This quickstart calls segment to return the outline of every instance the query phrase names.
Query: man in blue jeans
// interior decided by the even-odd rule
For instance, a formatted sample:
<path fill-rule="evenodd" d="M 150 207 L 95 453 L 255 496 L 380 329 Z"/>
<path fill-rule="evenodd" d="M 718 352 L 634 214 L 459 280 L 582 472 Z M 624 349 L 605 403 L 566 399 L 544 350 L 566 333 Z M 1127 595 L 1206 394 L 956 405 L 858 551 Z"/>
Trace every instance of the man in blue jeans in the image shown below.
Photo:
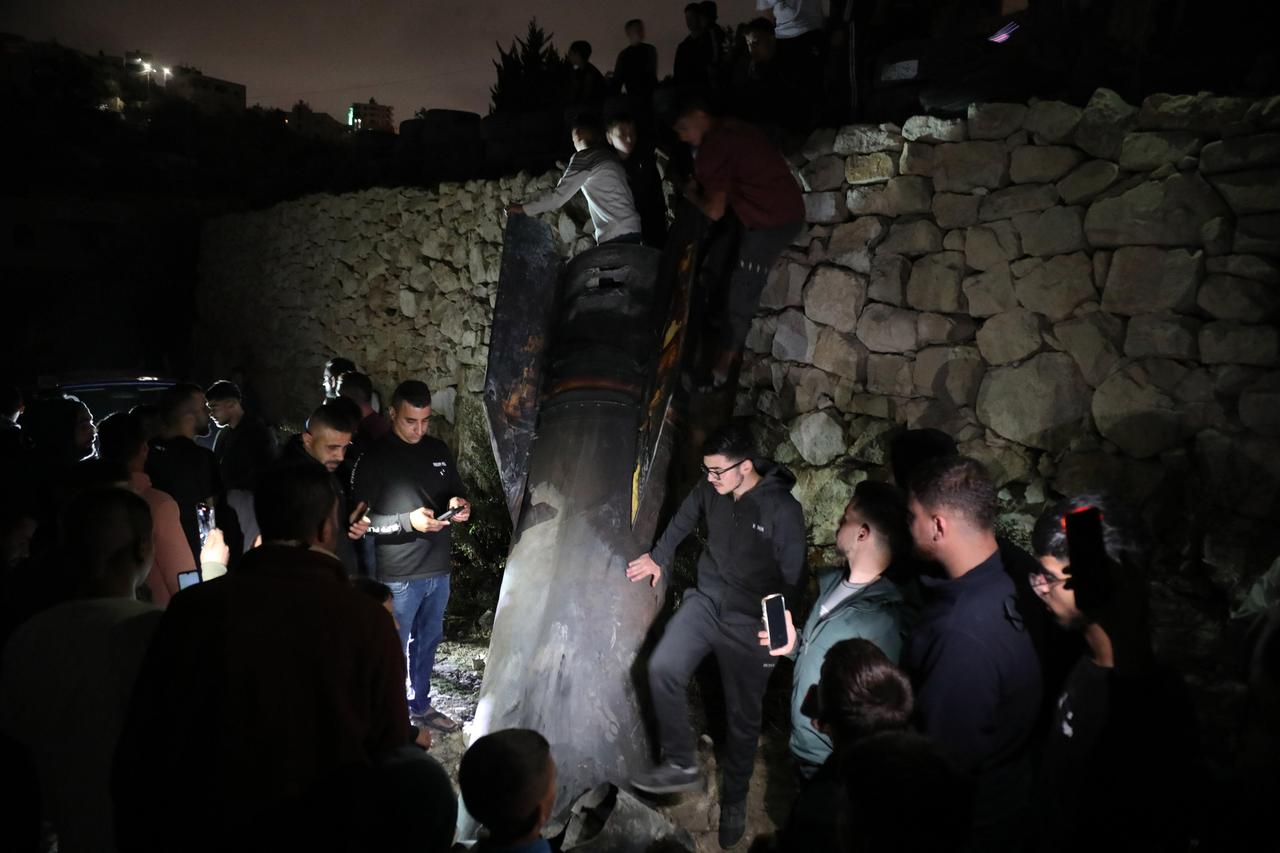
<path fill-rule="evenodd" d="M 432 404 L 428 385 L 415 379 L 400 383 L 392 397 L 390 411 L 391 432 L 361 457 L 353 473 L 355 500 L 368 505 L 369 534 L 375 536 L 377 576 L 392 589 L 394 611 L 407 657 L 409 711 L 413 720 L 441 732 L 458 731 L 459 724 L 430 705 L 430 681 L 437 647 L 442 638 L 443 616 L 450 592 L 450 523 L 468 521 L 471 508 L 451 454 L 443 442 L 426 434 Z"/>

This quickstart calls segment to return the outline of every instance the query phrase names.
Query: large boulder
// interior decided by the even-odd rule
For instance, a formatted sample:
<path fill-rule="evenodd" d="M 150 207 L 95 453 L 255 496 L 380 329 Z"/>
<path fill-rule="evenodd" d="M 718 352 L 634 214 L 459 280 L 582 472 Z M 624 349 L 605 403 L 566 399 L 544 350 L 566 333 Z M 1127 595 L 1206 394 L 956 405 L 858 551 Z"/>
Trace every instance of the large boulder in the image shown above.
<path fill-rule="evenodd" d="M 954 313 L 963 311 L 963 299 L 960 288 L 965 268 L 963 253 L 945 250 L 920 259 L 913 264 L 906 292 L 906 301 L 909 306 L 918 310 Z"/>
<path fill-rule="evenodd" d="M 1122 247 L 1114 252 L 1107 276 L 1102 299 L 1102 310 L 1113 313 L 1131 315 L 1160 311 L 1189 311 L 1194 308 L 1197 290 L 1203 271 L 1204 261 L 1202 252 L 1190 252 L 1185 249 L 1163 250 L 1147 246 Z"/>
<path fill-rule="evenodd" d="M 1141 363 L 1134 363 L 1113 374 L 1097 389 L 1092 402 L 1092 413 L 1099 432 L 1128 455 L 1142 459 L 1155 456 L 1180 444 L 1187 436 L 1187 428 L 1180 418 L 1177 403 L 1157 387 Z"/>
<path fill-rule="evenodd" d="M 1010 164 L 1010 178 L 1015 184 L 1032 183 L 1051 183 L 1061 178 L 1073 169 L 1084 158 L 1081 152 L 1074 148 L 1066 146 L 1046 146 L 1024 145 L 1013 149 Z"/>
<path fill-rule="evenodd" d="M 884 353 L 905 353 L 914 351 L 918 345 L 917 316 L 916 312 L 893 307 L 885 304 L 871 303 L 863 310 L 857 327 L 856 336 L 871 352 Z"/>
<path fill-rule="evenodd" d="M 1118 195 L 1098 200 L 1091 204 L 1085 218 L 1085 232 L 1090 244 L 1095 247 L 1122 246 L 1136 244 L 1171 246 L 1200 246 L 1202 228 L 1209 220 L 1228 214 L 1228 209 L 1210 185 L 1196 173 L 1179 173 L 1160 181 L 1146 181 Z"/>
<path fill-rule="evenodd" d="M 961 228 L 974 225 L 978 222 L 978 210 L 981 199 L 973 195 L 949 193 L 938 193 L 933 196 L 932 213 L 939 227 L 945 229 Z"/>
<path fill-rule="evenodd" d="M 1059 193 L 1066 204 L 1078 204 L 1091 201 L 1112 186 L 1120 175 L 1119 167 L 1113 162 L 1105 160 L 1092 160 L 1079 166 L 1056 184 Z"/>
<path fill-rule="evenodd" d="M 960 142 L 966 139 L 965 121 L 961 119 L 952 119 L 923 115 L 909 117 L 903 124 L 902 135 L 905 140 L 933 143 L 948 142 Z"/>
<path fill-rule="evenodd" d="M 1023 128 L 1034 135 L 1037 140 L 1049 143 L 1069 142 L 1082 116 L 1082 109 L 1060 101 L 1039 101 L 1031 106 L 1024 119 Z"/>
<path fill-rule="evenodd" d="M 1263 213 L 1280 210 L 1280 169 L 1267 169 L 1261 170 L 1234 172 L 1213 176 L 1210 180 L 1236 215 Z"/>
<path fill-rule="evenodd" d="M 970 138 L 976 140 L 1002 140 L 1021 129 L 1027 113 L 1027 106 L 1016 103 L 975 103 L 968 106 L 967 126 Z"/>
<path fill-rule="evenodd" d="M 993 192 L 982 200 L 979 209 L 979 219 L 984 222 L 1007 219 L 1016 214 L 1034 211 L 1041 211 L 1052 207 L 1058 203 L 1059 197 L 1056 187 L 1051 184 L 1024 184 L 1009 187 Z"/>
<path fill-rule="evenodd" d="M 976 410 L 979 421 L 1000 436 L 1027 446 L 1056 451 L 1066 449 L 1072 441 L 1088 431 L 1091 390 L 1082 377 L 1070 355 L 1045 351 L 1016 366 L 997 367 L 986 372 L 979 392 Z"/>
<path fill-rule="evenodd" d="M 1199 342 L 1200 360 L 1206 364 L 1238 364 L 1268 367 L 1280 364 L 1280 330 L 1273 326 L 1246 325 L 1228 321 L 1216 321 L 1205 324 L 1200 331 Z"/>
<path fill-rule="evenodd" d="M 958 406 L 973 406 L 987 365 L 974 347 L 948 346 L 920 349 L 913 365 L 913 380 L 916 393 L 925 396 L 934 397 Z"/>
<path fill-rule="evenodd" d="M 1280 284 L 1280 265 L 1261 257 L 1250 255 L 1226 255 L 1207 259 L 1205 268 L 1209 274 L 1236 276 L 1270 284 Z"/>
<path fill-rule="evenodd" d="M 1014 278 L 1014 287 L 1019 303 L 1027 309 L 1044 315 L 1054 322 L 1066 319 L 1080 305 L 1096 298 L 1097 294 L 1092 281 L 1092 261 L 1082 251 L 1072 254 L 1055 256 L 1047 259 L 1027 258 L 1015 262 L 1011 267 Z"/>
<path fill-rule="evenodd" d="M 837 155 L 828 155 L 811 161 L 800 169 L 800 175 L 803 187 L 808 192 L 819 192 L 839 189 L 845 177 L 845 161 Z"/>
<path fill-rule="evenodd" d="M 841 176 L 849 185 L 858 185 L 882 183 L 897 175 L 895 159 L 885 151 L 862 155 L 851 155 L 842 163 Z"/>
<path fill-rule="evenodd" d="M 1200 154 L 1200 170 L 1205 174 L 1250 170 L 1266 167 L 1280 166 L 1280 133 L 1261 133 L 1218 140 L 1206 144 Z"/>
<path fill-rule="evenodd" d="M 945 314 L 926 312 L 918 315 L 917 324 L 918 345 L 922 346 L 934 344 L 949 344 L 972 340 L 978 326 L 971 317 L 958 314 Z"/>
<path fill-rule="evenodd" d="M 1219 136 L 1226 129 L 1243 122 L 1253 102 L 1248 98 L 1218 96 L 1205 92 L 1196 94 L 1174 95 L 1160 93 L 1151 95 L 1144 99 L 1138 117 L 1138 127 L 1143 129 L 1191 131 L 1210 136 Z"/>
<path fill-rule="evenodd" d="M 977 346 L 983 358 L 994 366 L 1023 360 L 1042 348 L 1043 338 L 1040 318 L 1028 311 L 1016 308 L 988 318 L 977 332 Z"/>
<path fill-rule="evenodd" d="M 778 324 L 773 336 L 772 347 L 772 357 L 781 361 L 792 361 L 806 363 L 811 363 L 817 342 L 819 327 L 802 312 L 791 308 L 778 316 Z"/>
<path fill-rule="evenodd" d="M 899 151 L 903 144 L 903 138 L 899 132 L 891 126 L 879 125 L 857 124 L 841 127 L 833 142 L 834 153 L 844 156 L 855 154 L 866 154 L 882 151 Z"/>
<path fill-rule="evenodd" d="M 1113 161 L 1119 158 L 1123 137 L 1136 125 L 1138 109 L 1127 103 L 1115 91 L 1100 87 L 1093 94 L 1083 112 L 1076 128 L 1073 141 L 1075 145 L 1095 157 Z"/>
<path fill-rule="evenodd" d="M 804 285 L 811 271 L 807 265 L 787 260 L 774 265 L 760 297 L 760 308 L 775 310 L 802 305 Z"/>
<path fill-rule="evenodd" d="M 796 472 L 796 484 L 791 492 L 804 510 L 804 516 L 812 526 L 813 545 L 819 546 L 834 544 L 836 529 L 857 484 L 868 477 L 866 472 L 860 469 L 838 464 L 830 464 L 819 467 L 801 467 Z"/>
<path fill-rule="evenodd" d="M 831 266 L 819 266 L 804 291 L 804 312 L 809 319 L 832 327 L 842 332 L 852 332 L 856 328 L 857 320 L 866 299 L 867 284 L 865 278 L 842 268 Z"/>
<path fill-rule="evenodd" d="M 867 390 L 874 394 L 902 397 L 911 396 L 914 392 L 912 359 L 897 355 L 873 353 L 867 359 Z"/>
<path fill-rule="evenodd" d="M 1124 329 L 1123 323 L 1119 318 L 1101 311 L 1097 311 L 1057 323 L 1052 329 L 1052 336 L 1061 348 L 1072 356 L 1089 386 L 1098 387 L 1121 363 L 1120 346 Z"/>
<path fill-rule="evenodd" d="M 906 142 L 898 161 L 898 172 L 904 175 L 928 176 L 932 174 L 934 159 L 934 146 L 921 142 Z"/>
<path fill-rule="evenodd" d="M 1008 155 L 1006 147 L 1000 142 L 972 141 L 957 143 L 944 143 L 935 147 L 932 177 L 935 190 L 950 192 L 968 192 L 976 188 L 996 189 L 1008 183 Z"/>
<path fill-rule="evenodd" d="M 1239 217 L 1236 222 L 1232 250 L 1239 254 L 1253 254 L 1271 256 L 1280 256 L 1280 214 L 1259 214 Z"/>
<path fill-rule="evenodd" d="M 1136 132 L 1126 135 L 1123 141 L 1119 162 L 1120 168 L 1128 171 L 1141 172 L 1152 171 L 1166 165 L 1176 165 L 1186 157 L 1194 157 L 1201 147 L 1200 137 L 1194 133 L 1175 131 L 1155 131 L 1151 132 Z"/>
<path fill-rule="evenodd" d="M 942 247 L 942 233 L 932 221 L 924 219 L 911 222 L 897 223 L 890 227 L 889 235 L 879 247 L 879 252 L 912 256 L 918 256 L 941 251 Z"/>
<path fill-rule="evenodd" d="M 978 274 L 966 277 L 961 284 L 967 302 L 969 314 L 974 317 L 986 317 L 1016 308 L 1018 304 L 1008 264 L 1004 263 L 1000 266 Z"/>
<path fill-rule="evenodd" d="M 1229 275 L 1207 275 L 1198 291 L 1197 302 L 1198 306 L 1215 319 L 1224 320 L 1235 320 L 1248 323 L 1261 323 L 1270 322 L 1280 310 L 1280 288 L 1274 284 L 1247 278 Z"/>
<path fill-rule="evenodd" d="M 1037 256 L 1058 255 L 1087 249 L 1083 228 L 1084 208 L 1055 206 L 1041 212 L 1017 213 L 1012 220 L 1019 234 L 1022 248 L 1026 254 Z"/>
<path fill-rule="evenodd" d="M 901 216 L 911 214 L 925 214 L 931 212 L 933 188 L 929 178 L 912 175 L 903 175 L 891 179 L 884 185 L 882 202 L 886 216 Z"/>
<path fill-rule="evenodd" d="M 866 351 L 853 336 L 844 334 L 833 328 L 825 328 L 820 330 L 811 363 L 816 367 L 840 377 L 856 380 L 859 376 L 865 360 Z"/>
<path fill-rule="evenodd" d="M 1238 401 L 1238 413 L 1243 424 L 1253 432 L 1272 437 L 1280 437 L 1280 373 L 1273 372 L 1263 376 L 1243 390 Z"/>
<path fill-rule="evenodd" d="M 805 461 L 811 465 L 819 466 L 827 464 L 843 454 L 847 446 L 844 439 L 844 431 L 840 422 L 827 411 L 823 410 L 803 415 L 794 421 L 789 432 L 792 443 Z"/>
<path fill-rule="evenodd" d="M 872 251 L 888 232 L 887 220 L 872 216 L 862 216 L 852 222 L 839 224 L 834 229 L 826 247 L 825 260 L 830 263 L 849 268 L 863 274 L 870 272 Z"/>
<path fill-rule="evenodd" d="M 910 260 L 900 255 L 877 251 L 872 261 L 868 297 L 872 300 L 900 306 L 904 304 L 906 283 L 910 274 L 911 264 Z"/>
<path fill-rule="evenodd" d="M 1197 356 L 1197 340 L 1201 323 L 1194 318 L 1170 313 L 1136 315 L 1129 321 L 1125 338 L 1124 353 L 1128 358 L 1145 358 L 1149 357 L 1194 360 Z"/>
<path fill-rule="evenodd" d="M 1009 262 L 1021 256 L 1022 252 L 1018 233 L 1012 222 L 1003 221 L 967 228 L 965 234 L 965 260 L 968 267 L 976 270 L 985 271 L 1008 265 Z"/>
<path fill-rule="evenodd" d="M 829 192 L 808 192 L 803 194 L 806 221 L 811 223 L 830 224 L 844 221 L 849 211 L 844 193 L 836 191 Z"/>

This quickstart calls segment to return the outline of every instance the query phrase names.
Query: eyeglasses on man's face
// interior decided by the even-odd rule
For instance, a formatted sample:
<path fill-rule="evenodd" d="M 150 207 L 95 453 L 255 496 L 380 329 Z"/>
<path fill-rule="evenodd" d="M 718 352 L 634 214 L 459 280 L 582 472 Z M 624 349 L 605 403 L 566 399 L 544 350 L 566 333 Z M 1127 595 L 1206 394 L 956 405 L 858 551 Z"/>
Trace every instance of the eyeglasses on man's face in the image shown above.
<path fill-rule="evenodd" d="M 744 459 L 730 466 L 722 468 L 714 468 L 708 467 L 705 463 L 699 466 L 704 474 L 713 478 L 719 480 L 727 473 L 743 464 L 746 460 Z"/>

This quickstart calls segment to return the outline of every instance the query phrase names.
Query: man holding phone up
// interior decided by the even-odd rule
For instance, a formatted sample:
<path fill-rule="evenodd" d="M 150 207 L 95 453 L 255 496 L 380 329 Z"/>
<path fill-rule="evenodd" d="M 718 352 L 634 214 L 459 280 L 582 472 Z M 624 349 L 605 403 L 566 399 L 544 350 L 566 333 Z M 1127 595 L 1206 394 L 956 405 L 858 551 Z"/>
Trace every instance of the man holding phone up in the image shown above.
<path fill-rule="evenodd" d="M 458 731 L 459 724 L 430 705 L 430 681 L 437 647 L 442 638 L 444 613 L 450 593 L 450 523 L 468 521 L 471 508 L 451 454 L 443 441 L 425 434 L 432 407 L 429 386 L 418 380 L 402 381 L 392 396 L 390 412 L 391 432 L 361 457 L 353 474 L 355 500 L 368 506 L 369 534 L 376 537 L 377 578 L 391 588 L 395 614 L 406 655 L 410 686 L 408 694 L 410 717 L 440 732 Z"/>
<path fill-rule="evenodd" d="M 651 552 L 630 561 L 626 575 L 633 583 L 648 578 L 653 586 L 672 563 L 677 546 L 705 519 L 708 543 L 698 562 L 696 589 L 687 590 L 651 656 L 648 669 L 664 761 L 653 770 L 633 780 L 635 788 L 657 794 L 695 790 L 703 781 L 697 766 L 694 733 L 689 722 L 686 688 L 696 668 L 710 654 L 715 654 L 723 681 L 728 725 L 723 757 L 724 779 L 721 804 L 720 843 L 725 848 L 737 842 L 745 831 L 746 801 L 761 722 L 763 696 L 776 659 L 758 643 L 763 599 L 777 593 L 790 594 L 799 586 L 805 565 L 806 535 L 802 509 L 791 493 L 795 476 L 778 464 L 755 457 L 751 434 L 745 425 L 730 424 L 710 436 L 702 449 L 705 479 L 688 495 Z"/>

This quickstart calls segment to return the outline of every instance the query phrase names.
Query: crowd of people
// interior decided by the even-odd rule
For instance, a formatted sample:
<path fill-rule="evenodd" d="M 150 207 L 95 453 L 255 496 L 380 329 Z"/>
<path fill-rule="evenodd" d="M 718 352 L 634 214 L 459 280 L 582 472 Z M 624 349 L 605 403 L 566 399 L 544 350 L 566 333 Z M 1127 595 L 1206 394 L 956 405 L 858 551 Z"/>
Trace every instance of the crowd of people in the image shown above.
<path fill-rule="evenodd" d="M 326 367 L 325 399 L 281 450 L 235 384 L 172 385 L 157 407 L 111 413 L 96 425 L 85 404 L 69 396 L 31 401 L 6 387 L 0 441 L 7 488 L 0 526 L 6 575 L 0 677 L 0 745 L 9 789 L 26 793 L 3 816 L 7 850 L 40 849 L 54 833 L 60 850 L 201 850 L 297 847 L 342 850 L 447 850 L 453 844 L 458 805 L 451 779 L 427 754 L 433 732 L 457 731 L 460 724 L 431 705 L 430 680 L 449 595 L 450 525 L 467 522 L 470 507 L 449 449 L 428 433 L 432 396 L 420 380 L 400 382 L 383 410 L 368 376 L 336 359 Z M 647 658 L 648 706 L 656 725 L 661 761 L 629 782 L 644 795 L 672 795 L 705 787 L 686 695 L 694 671 L 711 655 L 719 668 L 727 728 L 719 755 L 719 842 L 727 849 L 743 839 L 766 688 L 781 656 L 793 658 L 790 749 L 801 790 L 788 822 L 755 850 L 1074 850 L 1093 844 L 1155 850 L 1187 849 L 1203 828 L 1206 782 L 1189 695 L 1178 673 L 1153 655 L 1146 625 L 1145 574 L 1151 547 L 1126 508 L 1101 495 L 1077 495 L 1052 506 L 1034 527 L 1032 555 L 995 535 L 996 490 L 990 475 L 940 431 L 908 429 L 891 442 L 892 479 L 860 481 L 837 524 L 836 545 L 844 563 L 809 578 L 805 520 L 790 471 L 757 452 L 749 425 L 737 421 L 713 433 L 702 450 L 703 476 L 649 551 L 630 560 L 627 579 L 655 584 L 670 571 L 678 545 L 702 525 L 706 531 L 696 576 Z M 552 749 L 536 731 L 505 730 L 477 739 L 464 756 L 458 782 L 465 807 L 487 830 L 479 850 L 550 850 L 540 833 L 554 815 L 556 779 Z M 1074 513 L 1097 510 L 1100 526 L 1088 575 L 1068 533 Z M 786 628 L 762 626 L 762 600 L 784 595 Z"/>

